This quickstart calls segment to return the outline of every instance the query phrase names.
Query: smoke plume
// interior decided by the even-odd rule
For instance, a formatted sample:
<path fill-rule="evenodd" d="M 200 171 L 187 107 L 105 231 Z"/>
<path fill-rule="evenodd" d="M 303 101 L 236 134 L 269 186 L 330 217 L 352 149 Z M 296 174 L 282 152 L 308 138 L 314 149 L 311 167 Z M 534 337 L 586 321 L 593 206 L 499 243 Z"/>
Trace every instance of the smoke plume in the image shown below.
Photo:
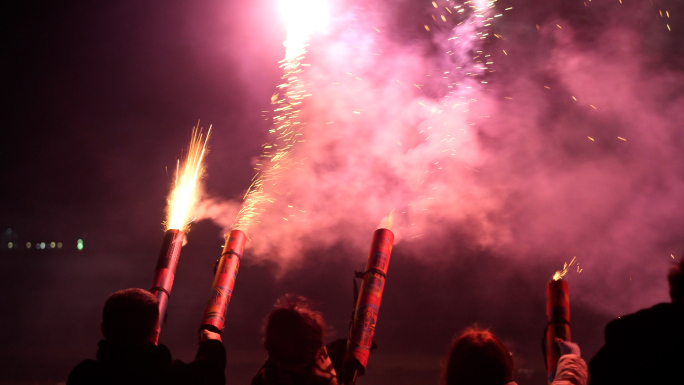
<path fill-rule="evenodd" d="M 637 269 L 641 273 L 643 289 L 633 303 L 651 303 L 662 287 L 665 264 L 681 252 L 683 226 L 675 210 L 684 204 L 684 164 L 680 160 L 684 107 L 681 56 L 673 42 L 682 35 L 674 18 L 683 6 L 655 4 L 624 5 L 617 2 L 551 1 L 543 5 L 480 1 L 390 2 L 373 5 L 340 5 L 328 31 L 312 36 L 304 61 L 305 90 L 312 95 L 303 101 L 300 116 L 303 138 L 292 153 L 298 163 L 265 189 L 275 201 L 265 204 L 256 224 L 250 229 L 250 258 L 276 260 L 284 267 L 295 266 L 305 253 L 342 243 L 365 250 L 374 227 L 393 210 L 396 241 L 405 252 L 422 251 L 421 260 L 458 259 L 458 253 L 438 254 L 440 247 L 484 250 L 524 264 L 562 264 L 576 255 L 580 266 L 596 279 L 577 279 L 577 290 L 588 290 L 599 279 L 616 283 L 595 299 L 602 307 L 621 306 L 621 302 L 606 303 Z M 241 202 L 213 198 L 206 201 L 198 219 L 207 218 L 228 229 Z M 456 233 L 461 243 L 453 245 Z"/>

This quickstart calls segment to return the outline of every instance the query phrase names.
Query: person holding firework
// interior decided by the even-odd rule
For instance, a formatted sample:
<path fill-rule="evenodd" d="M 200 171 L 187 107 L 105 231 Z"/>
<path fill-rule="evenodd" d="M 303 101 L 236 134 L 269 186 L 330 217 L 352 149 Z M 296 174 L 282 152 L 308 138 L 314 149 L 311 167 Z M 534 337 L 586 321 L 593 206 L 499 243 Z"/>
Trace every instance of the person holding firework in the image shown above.
<path fill-rule="evenodd" d="M 264 346 L 268 352 L 268 357 L 265 363 L 253 378 L 251 385 L 338 385 L 336 373 L 323 342 L 325 327 L 325 321 L 320 313 L 313 310 L 305 298 L 288 294 L 277 300 L 273 309 L 267 318 L 264 333 Z"/>
<path fill-rule="evenodd" d="M 225 385 L 226 352 L 219 334 L 203 330 L 199 337 L 199 347 L 195 361 L 188 364 L 178 361 L 173 361 L 169 350 L 166 346 L 158 344 L 159 328 L 159 299 L 148 291 L 141 289 L 133 288 L 118 291 L 109 296 L 104 305 L 103 318 L 100 329 L 104 338 L 98 345 L 97 360 L 86 360 L 77 365 L 71 372 L 66 385 L 119 384 L 133 385 L 174 384 L 217 385 Z"/>
<path fill-rule="evenodd" d="M 443 362 L 440 385 L 515 385 L 515 379 L 516 371 L 511 354 L 501 340 L 488 330 L 474 326 L 466 329 L 454 339 Z M 556 338 L 556 343 L 560 346 L 561 355 L 552 385 L 587 385 L 587 369 L 586 364 L 580 355 L 579 345 Z"/>

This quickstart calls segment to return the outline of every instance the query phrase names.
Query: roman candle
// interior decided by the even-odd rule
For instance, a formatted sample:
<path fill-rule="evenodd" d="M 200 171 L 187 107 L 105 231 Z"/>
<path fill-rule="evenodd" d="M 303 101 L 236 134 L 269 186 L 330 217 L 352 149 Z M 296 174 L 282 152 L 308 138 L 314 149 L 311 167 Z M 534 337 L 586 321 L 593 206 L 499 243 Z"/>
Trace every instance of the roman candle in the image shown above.
<path fill-rule="evenodd" d="M 344 384 L 354 384 L 357 376 L 365 374 L 373 338 L 377 323 L 379 310 L 384 289 L 389 262 L 394 240 L 394 235 L 388 228 L 379 228 L 374 232 L 371 246 L 365 269 L 362 275 L 363 279 L 354 310 L 343 362 Z"/>
<path fill-rule="evenodd" d="M 545 337 L 545 343 L 547 374 L 548 384 L 552 383 L 555 376 L 560 353 L 559 348 L 555 342 L 555 338 L 560 338 L 567 341 L 571 341 L 570 326 L 569 291 L 567 282 L 561 278 L 556 279 L 552 279 L 547 283 L 546 292 L 547 300 L 546 305 L 547 325 Z"/>
<path fill-rule="evenodd" d="M 204 311 L 200 327 L 200 331 L 205 329 L 217 333 L 222 333 L 225 328 L 225 319 L 235 283 L 246 240 L 246 234 L 240 230 L 234 229 L 229 233 L 220 258 L 217 265 L 211 290 L 211 294 Z"/>

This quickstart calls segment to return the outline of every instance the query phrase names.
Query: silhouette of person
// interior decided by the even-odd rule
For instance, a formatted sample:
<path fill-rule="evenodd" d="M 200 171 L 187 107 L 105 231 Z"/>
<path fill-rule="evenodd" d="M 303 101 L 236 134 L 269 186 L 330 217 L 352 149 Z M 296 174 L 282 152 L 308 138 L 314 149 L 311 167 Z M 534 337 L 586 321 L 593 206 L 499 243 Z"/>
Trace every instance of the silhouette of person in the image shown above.
<path fill-rule="evenodd" d="M 684 383 L 684 376 L 681 371 L 684 366 L 684 295 L 684 255 L 680 261 L 669 269 L 668 278 L 671 303 L 661 303 L 649 308 L 619 318 L 610 322 L 605 329 L 605 344 L 593 358 L 589 366 L 592 385 L 617 384 L 669 384 Z"/>
<path fill-rule="evenodd" d="M 488 330 L 474 326 L 466 329 L 454 339 L 443 362 L 441 381 L 441 385 L 515 385 L 515 377 L 517 372 L 511 355 L 501 340 Z M 579 346 L 574 343 L 556 339 L 561 351 L 561 355 L 553 385 L 585 385 L 587 381 L 587 369 L 586 364 L 580 356 Z"/>
<path fill-rule="evenodd" d="M 264 334 L 264 346 L 268 352 L 268 359 L 253 378 L 251 385 L 337 385 L 337 379 L 335 371 L 323 343 L 325 327 L 324 319 L 320 313 L 313 310 L 306 299 L 302 297 L 288 294 L 277 300 L 273 309 L 267 318 Z"/>
<path fill-rule="evenodd" d="M 109 296 L 104 305 L 102 321 L 100 327 L 104 339 L 99 342 L 96 360 L 86 360 L 77 365 L 71 372 L 66 385 L 117 384 L 137 385 L 170 384 L 225 385 L 226 353 L 219 334 L 205 331 L 200 334 L 200 343 L 195 361 L 188 364 L 172 360 L 171 353 L 166 346 L 158 344 L 159 328 L 158 299 L 148 291 L 134 288 L 117 291 Z"/>

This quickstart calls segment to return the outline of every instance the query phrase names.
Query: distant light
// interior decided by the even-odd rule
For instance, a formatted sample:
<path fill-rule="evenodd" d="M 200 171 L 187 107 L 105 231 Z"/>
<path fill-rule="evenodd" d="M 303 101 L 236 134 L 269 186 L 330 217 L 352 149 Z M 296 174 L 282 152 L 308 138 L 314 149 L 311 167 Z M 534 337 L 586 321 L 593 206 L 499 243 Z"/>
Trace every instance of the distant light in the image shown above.
<path fill-rule="evenodd" d="M 26 248 L 31 248 L 32 245 L 31 242 L 27 242 L 26 244 Z"/>
<path fill-rule="evenodd" d="M 55 242 L 51 242 L 50 244 L 50 248 L 54 248 L 56 247 L 56 243 Z"/>
<path fill-rule="evenodd" d="M 8 248 L 11 249 L 12 249 L 14 245 L 13 242 L 9 242 L 8 244 Z"/>
<path fill-rule="evenodd" d="M 40 245 L 41 245 L 41 249 L 43 249 L 44 250 L 46 246 L 44 242 L 41 242 Z"/>
<path fill-rule="evenodd" d="M 77 244 L 77 248 L 78 250 L 82 250 L 84 248 L 84 244 L 82 239 L 78 239 Z"/>
<path fill-rule="evenodd" d="M 57 248 L 61 249 L 63 245 L 61 244 L 63 243 L 59 242 L 57 244 Z"/>

